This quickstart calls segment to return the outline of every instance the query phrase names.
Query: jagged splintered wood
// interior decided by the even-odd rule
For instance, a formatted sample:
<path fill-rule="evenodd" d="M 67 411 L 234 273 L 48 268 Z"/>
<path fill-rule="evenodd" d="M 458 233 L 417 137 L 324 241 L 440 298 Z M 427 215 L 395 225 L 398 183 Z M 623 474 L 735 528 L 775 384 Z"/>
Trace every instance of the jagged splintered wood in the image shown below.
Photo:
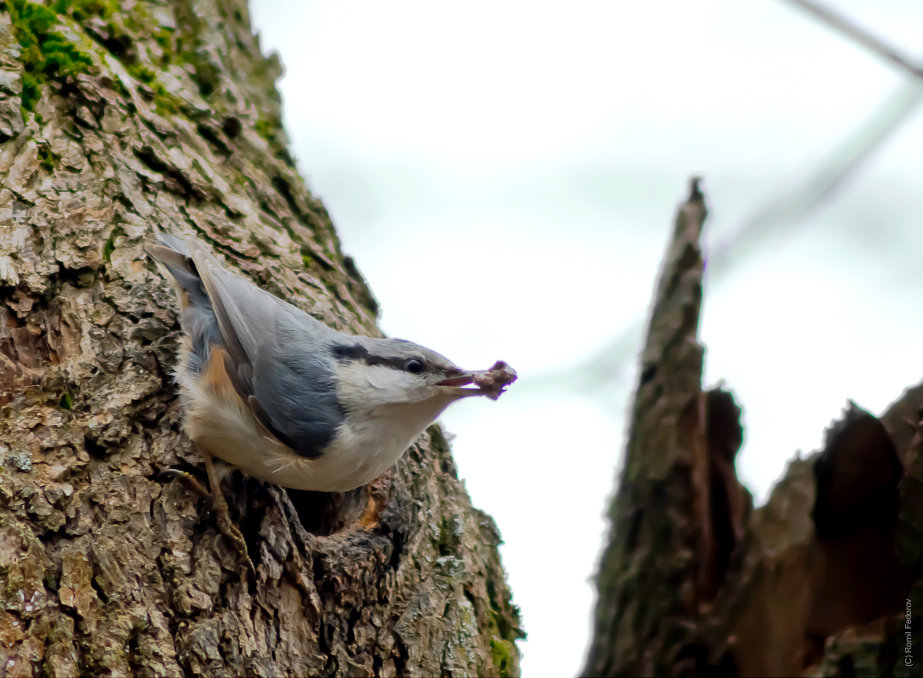
<path fill-rule="evenodd" d="M 587 675 L 663 675 L 683 661 L 680 652 L 690 644 L 691 619 L 695 618 L 699 597 L 700 562 L 696 557 L 701 531 L 696 528 L 708 507 L 696 501 L 693 475 L 709 474 L 705 465 L 707 403 L 701 388 L 703 349 L 696 339 L 702 296 L 703 258 L 699 242 L 706 215 L 705 203 L 697 180 L 692 180 L 688 199 L 679 207 L 672 236 L 655 293 L 646 342 L 641 358 L 641 376 L 632 410 L 628 441 L 619 489 L 610 509 L 612 530 L 597 580 L 599 595 L 595 617 L 594 637 L 586 670 Z"/>
<path fill-rule="evenodd" d="M 733 461 L 742 441 L 740 410 L 729 392 L 701 390 L 703 350 L 696 339 L 704 264 L 700 243 L 706 213 L 698 182 L 693 181 L 688 199 L 680 207 L 654 299 L 620 482 L 610 508 L 611 534 L 600 564 L 594 634 L 584 674 L 589 676 L 770 675 L 850 676 L 855 675 L 920 675 L 921 660 L 912 656 L 923 623 L 903 628 L 910 610 L 923 609 L 923 587 L 916 581 L 923 572 L 923 438 L 920 427 L 923 385 L 908 390 L 879 419 L 852 404 L 827 434 L 824 449 L 807 460 L 793 459 L 765 507 L 752 512 L 750 495 L 737 481 Z M 779 426 L 784 426 L 785 402 L 780 402 Z"/>
<path fill-rule="evenodd" d="M 199 496 L 157 474 L 166 468 L 201 469 L 201 456 L 179 432 L 180 415 L 172 375 L 179 332 L 172 291 L 141 249 L 155 229 L 198 234 L 253 280 L 338 328 L 375 334 L 375 301 L 352 261 L 343 255 L 326 210 L 307 190 L 289 155 L 274 82 L 281 68 L 261 55 L 244 0 L 30 2 L 7 0 L 0 8 L 0 484 L 0 672 L 8 676 L 144 675 L 362 676 L 517 675 L 519 621 L 498 555 L 499 534 L 491 518 L 472 508 L 440 429 L 434 426 L 372 490 L 385 507 L 373 531 L 344 530 L 362 513 L 366 491 L 335 495 L 287 492 L 234 475 L 228 496 L 258 571 L 249 581 Z"/>

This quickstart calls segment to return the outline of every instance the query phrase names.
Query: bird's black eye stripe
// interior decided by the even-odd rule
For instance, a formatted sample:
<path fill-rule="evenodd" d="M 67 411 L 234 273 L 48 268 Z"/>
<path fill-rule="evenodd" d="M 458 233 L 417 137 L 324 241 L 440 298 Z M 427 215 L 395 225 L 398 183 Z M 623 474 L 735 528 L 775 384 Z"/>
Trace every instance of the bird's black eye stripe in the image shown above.
<path fill-rule="evenodd" d="M 393 356 L 380 356 L 372 354 L 364 347 L 359 344 L 339 344 L 331 346 L 331 351 L 338 361 L 345 363 L 352 361 L 360 361 L 371 366 L 380 365 L 389 367 L 393 369 L 402 370 L 415 374 L 419 374 L 426 371 L 426 364 L 422 357 L 404 358 Z"/>

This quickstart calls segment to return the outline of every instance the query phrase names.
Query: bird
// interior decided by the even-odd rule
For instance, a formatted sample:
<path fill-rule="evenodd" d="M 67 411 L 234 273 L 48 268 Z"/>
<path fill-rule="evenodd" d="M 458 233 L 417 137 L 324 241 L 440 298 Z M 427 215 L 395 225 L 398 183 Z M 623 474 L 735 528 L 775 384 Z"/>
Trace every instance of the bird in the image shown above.
<path fill-rule="evenodd" d="M 204 455 L 209 490 L 187 473 L 175 472 L 187 485 L 211 499 L 218 525 L 252 569 L 241 532 L 231 521 L 214 460 L 219 460 L 255 479 L 298 490 L 343 492 L 365 485 L 393 466 L 413 442 L 449 405 L 462 399 L 483 395 L 495 400 L 517 378 L 514 370 L 501 360 L 482 371 L 463 370 L 442 355 L 408 340 L 351 335 L 334 329 L 223 266 L 201 239 L 157 232 L 156 242 L 147 243 L 145 251 L 166 269 L 175 287 L 183 333 L 174 377 L 179 387 L 184 431 Z"/>

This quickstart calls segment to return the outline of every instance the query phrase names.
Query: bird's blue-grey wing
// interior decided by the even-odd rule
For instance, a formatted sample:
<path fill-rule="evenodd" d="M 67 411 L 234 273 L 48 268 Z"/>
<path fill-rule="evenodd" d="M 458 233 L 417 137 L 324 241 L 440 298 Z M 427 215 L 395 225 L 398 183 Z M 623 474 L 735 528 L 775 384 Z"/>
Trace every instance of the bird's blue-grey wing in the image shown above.
<path fill-rule="evenodd" d="M 254 365 L 254 399 L 262 410 L 261 416 L 268 420 L 268 427 L 282 435 L 287 444 L 300 454 L 312 458 L 317 457 L 334 437 L 346 414 L 340 405 L 331 363 L 325 357 L 327 352 L 324 338 L 311 338 L 307 340 L 317 342 L 312 350 L 307 350 L 305 331 L 298 318 L 287 314 L 281 314 L 276 317 L 274 339 L 259 354 Z"/>
<path fill-rule="evenodd" d="M 239 394 L 244 398 L 259 421 L 282 442 L 302 456 L 316 458 L 333 437 L 344 416 L 339 404 L 331 365 L 322 356 L 322 349 L 339 334 L 303 312 L 224 268 L 202 243 L 190 239 L 185 241 L 214 312 L 228 355 L 226 368 Z"/>

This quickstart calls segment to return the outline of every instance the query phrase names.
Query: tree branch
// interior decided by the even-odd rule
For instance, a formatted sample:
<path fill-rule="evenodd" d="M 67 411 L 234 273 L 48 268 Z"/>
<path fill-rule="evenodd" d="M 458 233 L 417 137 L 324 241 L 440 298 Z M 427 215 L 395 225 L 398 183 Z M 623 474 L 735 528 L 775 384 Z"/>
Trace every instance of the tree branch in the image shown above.
<path fill-rule="evenodd" d="M 830 8 L 812 0 L 785 0 L 817 18 L 826 24 L 862 45 L 881 58 L 904 71 L 918 80 L 923 80 L 923 65 L 917 64 L 880 38 L 856 23 L 848 19 Z"/>

